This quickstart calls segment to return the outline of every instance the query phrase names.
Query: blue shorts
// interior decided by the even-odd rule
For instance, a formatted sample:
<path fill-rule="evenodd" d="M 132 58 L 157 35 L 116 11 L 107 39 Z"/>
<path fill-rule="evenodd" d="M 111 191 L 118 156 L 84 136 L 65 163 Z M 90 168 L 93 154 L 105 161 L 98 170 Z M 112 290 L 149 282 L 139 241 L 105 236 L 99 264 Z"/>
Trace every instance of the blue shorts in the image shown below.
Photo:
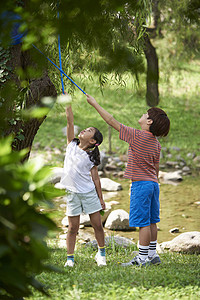
<path fill-rule="evenodd" d="M 136 182 L 132 182 L 131 188 L 130 203 L 129 226 L 132 227 L 144 227 L 156 223 L 160 221 L 159 214 L 159 210 L 160 206 L 159 201 L 159 187 L 158 183 L 151 181 L 134 181 Z"/>

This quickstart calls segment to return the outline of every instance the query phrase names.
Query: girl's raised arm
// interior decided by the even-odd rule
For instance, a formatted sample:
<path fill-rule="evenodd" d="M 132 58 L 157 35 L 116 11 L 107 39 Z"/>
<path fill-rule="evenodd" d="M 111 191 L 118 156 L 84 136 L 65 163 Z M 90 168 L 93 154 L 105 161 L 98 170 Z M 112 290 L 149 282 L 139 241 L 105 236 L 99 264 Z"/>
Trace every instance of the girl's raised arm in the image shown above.
<path fill-rule="evenodd" d="M 71 105 L 67 105 L 66 108 L 67 125 L 67 144 L 68 144 L 75 138 L 74 133 L 74 119 Z"/>

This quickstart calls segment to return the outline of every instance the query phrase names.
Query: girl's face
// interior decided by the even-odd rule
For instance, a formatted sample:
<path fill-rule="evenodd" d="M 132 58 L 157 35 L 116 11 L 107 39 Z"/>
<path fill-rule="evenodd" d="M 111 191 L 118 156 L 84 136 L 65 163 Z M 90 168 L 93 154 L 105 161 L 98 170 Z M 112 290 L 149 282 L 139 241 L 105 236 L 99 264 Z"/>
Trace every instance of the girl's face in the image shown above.
<path fill-rule="evenodd" d="M 93 139 L 93 138 L 95 134 L 95 129 L 92 127 L 88 127 L 90 128 L 85 129 L 80 132 L 78 136 L 80 140 L 88 141 L 88 142 Z"/>

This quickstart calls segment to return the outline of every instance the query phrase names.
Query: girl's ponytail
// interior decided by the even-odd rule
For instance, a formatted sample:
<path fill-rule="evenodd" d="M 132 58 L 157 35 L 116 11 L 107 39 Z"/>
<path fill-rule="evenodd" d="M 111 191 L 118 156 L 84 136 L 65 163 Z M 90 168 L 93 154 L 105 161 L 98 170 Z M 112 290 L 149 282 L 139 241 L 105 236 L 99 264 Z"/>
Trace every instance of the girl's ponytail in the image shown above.
<path fill-rule="evenodd" d="M 100 154 L 98 146 L 102 143 L 103 139 L 103 135 L 101 133 L 97 128 L 93 127 L 95 129 L 95 133 L 93 138 L 96 140 L 96 144 L 93 145 L 94 149 L 88 152 L 89 157 L 90 159 L 94 164 L 94 165 L 98 166 L 100 163 Z"/>

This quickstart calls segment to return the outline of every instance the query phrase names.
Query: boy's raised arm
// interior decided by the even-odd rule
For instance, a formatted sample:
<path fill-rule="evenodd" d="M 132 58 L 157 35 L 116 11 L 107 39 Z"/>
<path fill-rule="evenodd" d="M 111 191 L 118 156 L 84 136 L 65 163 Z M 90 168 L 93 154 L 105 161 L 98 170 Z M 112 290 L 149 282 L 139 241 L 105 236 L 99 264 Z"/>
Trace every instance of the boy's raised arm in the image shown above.
<path fill-rule="evenodd" d="M 101 107 L 96 101 L 93 97 L 87 94 L 86 93 L 87 98 L 87 102 L 97 110 L 97 111 L 100 115 L 105 121 L 108 124 L 118 131 L 120 130 L 120 122 L 119 122 L 113 118 L 113 116 Z"/>

